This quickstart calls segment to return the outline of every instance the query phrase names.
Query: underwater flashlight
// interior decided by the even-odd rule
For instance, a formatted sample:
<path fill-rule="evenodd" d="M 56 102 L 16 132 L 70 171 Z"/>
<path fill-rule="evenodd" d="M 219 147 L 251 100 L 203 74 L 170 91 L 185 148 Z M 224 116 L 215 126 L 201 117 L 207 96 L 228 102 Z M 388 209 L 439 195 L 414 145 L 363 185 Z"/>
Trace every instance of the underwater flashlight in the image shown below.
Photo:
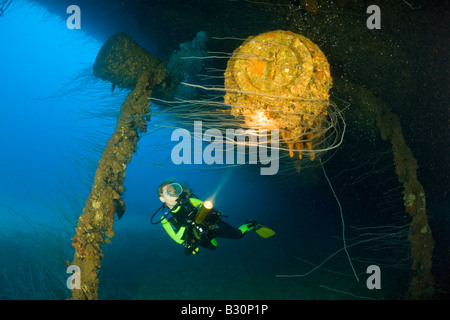
<path fill-rule="evenodd" d="M 207 200 L 208 201 L 204 201 L 197 213 L 195 218 L 195 222 L 198 224 L 201 224 L 209 213 L 212 211 L 213 207 L 213 205 L 211 201 Z"/>

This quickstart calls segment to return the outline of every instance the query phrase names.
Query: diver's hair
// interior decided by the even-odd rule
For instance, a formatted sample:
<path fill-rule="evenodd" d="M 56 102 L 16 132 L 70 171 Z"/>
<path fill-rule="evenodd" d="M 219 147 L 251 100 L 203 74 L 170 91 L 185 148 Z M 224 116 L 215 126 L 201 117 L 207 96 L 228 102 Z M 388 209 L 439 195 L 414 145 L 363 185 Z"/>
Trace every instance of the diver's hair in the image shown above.
<path fill-rule="evenodd" d="M 190 195 L 192 195 L 192 190 L 189 188 L 187 183 L 181 183 L 177 181 L 174 179 L 170 179 L 166 180 L 158 186 L 157 193 L 158 197 L 160 197 L 164 194 L 163 193 L 162 191 L 164 187 L 172 183 L 178 183 L 182 186 L 183 192 L 184 193 Z"/>

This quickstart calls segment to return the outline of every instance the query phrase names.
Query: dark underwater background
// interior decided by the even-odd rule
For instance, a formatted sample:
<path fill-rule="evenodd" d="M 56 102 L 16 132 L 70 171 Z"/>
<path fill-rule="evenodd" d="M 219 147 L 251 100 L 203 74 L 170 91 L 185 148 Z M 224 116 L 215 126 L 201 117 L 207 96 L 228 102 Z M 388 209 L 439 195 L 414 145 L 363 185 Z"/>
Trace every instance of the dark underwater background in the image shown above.
<path fill-rule="evenodd" d="M 192 41 L 200 30 L 209 36 L 191 50 L 232 52 L 242 41 L 218 40 L 212 37 L 245 37 L 272 30 L 289 29 L 308 37 L 322 49 L 330 62 L 332 78 L 363 85 L 388 104 L 401 121 L 404 136 L 419 164 L 418 178 L 425 188 L 428 215 L 435 243 L 433 263 L 437 300 L 449 298 L 449 119 L 448 105 L 449 79 L 449 1 L 319 1 L 317 13 L 306 9 L 307 4 L 315 1 L 172 1 L 17 1 L 0 1 L 0 77 L 0 299 L 66 299 L 72 295 L 67 286 L 66 261 L 72 261 L 74 252 L 71 242 L 77 221 L 91 188 L 98 160 L 115 126 L 119 108 L 129 91 L 117 88 L 112 92 L 110 83 L 93 77 L 92 66 L 103 43 L 115 32 L 124 31 L 149 52 L 165 62 L 184 43 Z M 350 109 L 343 145 L 323 164 L 342 208 L 348 250 L 358 277 L 357 282 L 342 247 L 342 223 L 338 204 L 319 164 L 298 173 L 287 163 L 281 163 L 281 172 L 274 176 L 261 176 L 257 165 L 235 166 L 175 165 L 170 162 L 171 134 L 178 120 L 153 115 L 126 172 L 125 193 L 126 213 L 114 226 L 115 236 L 103 248 L 104 257 L 99 274 L 99 299 L 258 299 L 290 300 L 309 299 L 404 299 L 408 288 L 410 268 L 408 233 L 409 218 L 404 208 L 402 189 L 395 174 L 390 145 L 370 130 L 353 125 L 350 85 L 348 90 L 332 89 L 331 96 L 339 107 Z M 218 239 L 218 249 L 212 252 L 201 248 L 197 256 L 185 256 L 182 247 L 171 240 L 160 225 L 151 225 L 150 218 L 161 204 L 156 194 L 157 186 L 169 177 L 185 183 L 203 200 L 215 195 L 215 206 L 226 215 L 225 221 L 239 228 L 248 218 L 274 229 L 276 235 L 265 240 L 252 231 L 240 240 Z M 368 4 L 379 4 L 382 15 L 382 30 L 369 30 L 365 26 Z M 66 9 L 71 3 L 81 7 L 81 30 L 68 30 Z M 369 265 L 378 265 L 381 270 L 381 289 L 367 289 Z M 195 82 L 197 65 L 184 75 Z M 152 110 L 158 110 L 157 103 L 152 103 Z"/>

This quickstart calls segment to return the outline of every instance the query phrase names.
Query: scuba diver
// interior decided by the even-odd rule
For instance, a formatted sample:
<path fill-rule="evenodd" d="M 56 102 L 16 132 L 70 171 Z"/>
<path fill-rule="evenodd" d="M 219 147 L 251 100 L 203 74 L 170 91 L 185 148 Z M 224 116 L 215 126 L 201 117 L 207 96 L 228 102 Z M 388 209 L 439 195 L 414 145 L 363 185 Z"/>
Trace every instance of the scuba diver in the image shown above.
<path fill-rule="evenodd" d="M 211 250 L 215 250 L 217 246 L 216 238 L 240 239 L 251 230 L 255 230 L 257 234 L 264 238 L 267 238 L 275 234 L 275 232 L 253 220 L 247 220 L 246 223 L 238 228 L 235 228 L 222 220 L 223 214 L 219 211 L 213 208 L 211 201 L 203 201 L 193 194 L 191 190 L 177 182 L 168 181 L 161 184 L 158 188 L 158 194 L 159 198 L 163 204 L 153 215 L 151 220 L 152 224 L 156 224 L 160 223 L 171 238 L 176 242 L 185 246 L 185 255 L 198 254 L 199 246 Z M 163 214 L 161 219 L 155 222 L 154 218 L 161 210 Z"/>

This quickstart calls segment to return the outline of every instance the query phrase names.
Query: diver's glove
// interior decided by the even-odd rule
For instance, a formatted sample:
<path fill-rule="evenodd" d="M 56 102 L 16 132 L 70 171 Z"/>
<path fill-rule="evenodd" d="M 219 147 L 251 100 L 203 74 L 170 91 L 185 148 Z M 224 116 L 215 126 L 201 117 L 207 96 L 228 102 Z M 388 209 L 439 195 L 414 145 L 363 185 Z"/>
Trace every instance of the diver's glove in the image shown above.
<path fill-rule="evenodd" d="M 196 246 L 192 245 L 188 246 L 185 246 L 185 254 L 188 255 L 193 254 L 197 254 L 199 250 L 200 249 Z"/>

